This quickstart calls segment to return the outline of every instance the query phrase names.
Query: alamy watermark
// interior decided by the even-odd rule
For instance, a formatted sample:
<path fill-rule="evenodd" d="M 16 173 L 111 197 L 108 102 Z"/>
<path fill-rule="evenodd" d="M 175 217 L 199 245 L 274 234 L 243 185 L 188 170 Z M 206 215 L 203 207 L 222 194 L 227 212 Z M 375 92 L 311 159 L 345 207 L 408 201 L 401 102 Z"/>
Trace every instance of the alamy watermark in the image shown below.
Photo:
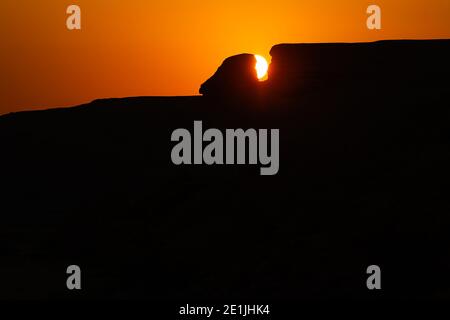
<path fill-rule="evenodd" d="M 369 13 L 370 15 L 367 19 L 366 24 L 368 29 L 371 30 L 381 30 L 381 8 L 377 5 L 369 5 L 366 11 L 368 15 Z"/>
<path fill-rule="evenodd" d="M 69 267 L 68 265 L 66 272 L 69 276 L 66 281 L 66 285 L 69 290 L 81 290 L 81 269 L 79 266 L 75 265 L 70 265 Z"/>
<path fill-rule="evenodd" d="M 71 5 L 67 7 L 66 13 L 69 15 L 66 20 L 66 26 L 68 30 L 80 30 L 81 28 L 81 8 L 77 5 Z"/>
<path fill-rule="evenodd" d="M 381 288 L 381 268 L 377 265 L 372 265 L 368 267 L 367 268 L 366 273 L 371 275 L 367 278 L 366 285 L 369 290 L 380 290 Z"/>
<path fill-rule="evenodd" d="M 211 128 L 203 132 L 202 121 L 194 121 L 194 128 L 193 139 L 189 130 L 181 128 L 174 130 L 171 137 L 171 141 L 178 142 L 173 148 L 171 154 L 172 162 L 176 165 L 206 164 L 208 165 L 259 164 L 263 166 L 260 170 L 260 175 L 274 175 L 278 173 L 279 167 L 279 129 L 270 129 L 270 153 L 269 150 L 269 130 L 265 129 L 248 129 L 244 131 L 243 129 L 226 129 L 224 134 L 218 129 Z M 203 145 L 204 141 L 208 144 Z"/>

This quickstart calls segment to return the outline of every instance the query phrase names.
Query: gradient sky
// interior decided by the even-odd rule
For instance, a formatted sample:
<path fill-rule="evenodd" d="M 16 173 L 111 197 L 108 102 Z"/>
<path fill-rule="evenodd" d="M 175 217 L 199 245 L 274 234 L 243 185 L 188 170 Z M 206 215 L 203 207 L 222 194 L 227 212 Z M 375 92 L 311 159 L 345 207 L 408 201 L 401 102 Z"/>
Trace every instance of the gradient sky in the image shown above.
<path fill-rule="evenodd" d="M 200 84 L 212 74 L 226 57 L 243 52 L 257 53 L 269 59 L 269 50 L 275 44 L 289 42 L 354 42 L 387 39 L 415 39 L 450 38 L 450 0 L 341 0 L 279 0 L 275 1 L 235 0 L 168 0 L 162 1 L 134 0 L 0 0 L 0 32 L 1 36 L 0 59 L 1 80 L 0 85 L 0 114 L 14 111 L 80 104 L 98 98 L 149 95 L 196 95 Z M 382 10 L 382 31 L 371 31 L 366 28 L 366 8 L 371 4 L 378 4 Z M 66 27 L 66 8 L 72 4 L 80 5 L 82 12 L 82 31 L 69 31 Z"/>

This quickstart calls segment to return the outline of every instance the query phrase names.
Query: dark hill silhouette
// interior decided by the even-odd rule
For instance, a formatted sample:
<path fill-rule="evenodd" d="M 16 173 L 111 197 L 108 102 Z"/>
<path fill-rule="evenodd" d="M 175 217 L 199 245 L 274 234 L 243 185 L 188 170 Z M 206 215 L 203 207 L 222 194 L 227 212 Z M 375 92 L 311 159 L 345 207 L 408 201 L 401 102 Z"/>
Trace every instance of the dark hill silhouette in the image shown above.
<path fill-rule="evenodd" d="M 244 104 L 216 97 L 148 97 L 100 100 L 73 108 L 17 113 L 0 117 L 1 169 L 0 233 L 1 237 L 0 298 L 51 297 L 84 298 L 223 299 L 236 301 L 240 299 L 365 298 L 450 298 L 449 216 L 448 189 L 450 156 L 449 137 L 449 41 L 390 41 L 364 44 L 318 44 L 278 45 L 273 48 L 269 79 L 265 85 L 263 99 Z M 274 176 L 259 176 L 259 166 L 174 166 L 170 160 L 172 131 L 178 127 L 192 130 L 193 120 L 202 120 L 205 128 L 280 128 L 280 172 Z M 66 267 L 71 264 L 81 265 L 83 278 L 82 295 L 76 295 L 65 288 Z M 366 290 L 366 268 L 373 263 L 382 268 L 382 292 Z M 228 92 L 220 81 L 214 90 Z"/>

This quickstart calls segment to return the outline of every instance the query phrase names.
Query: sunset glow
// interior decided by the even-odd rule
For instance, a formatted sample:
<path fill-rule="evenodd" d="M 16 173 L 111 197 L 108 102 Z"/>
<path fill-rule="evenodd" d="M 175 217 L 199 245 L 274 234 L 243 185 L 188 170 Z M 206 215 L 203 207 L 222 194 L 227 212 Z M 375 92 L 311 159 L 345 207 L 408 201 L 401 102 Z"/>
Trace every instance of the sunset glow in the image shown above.
<path fill-rule="evenodd" d="M 263 80 L 264 78 L 267 74 L 268 68 L 268 64 L 265 58 L 259 55 L 255 55 L 256 63 L 255 68 L 257 72 L 257 76 L 259 80 Z"/>
<path fill-rule="evenodd" d="M 147 96 L 196 95 L 200 84 L 210 77 L 227 57 L 247 52 L 259 53 L 269 61 L 271 47 L 281 43 L 352 42 L 373 41 L 387 39 L 425 39 L 450 38 L 450 0 L 380 0 L 375 3 L 382 9 L 382 30 L 369 30 L 366 25 L 368 2 L 363 0 L 350 0 L 342 2 L 327 0 L 305 1 L 283 0 L 272 2 L 230 0 L 226 1 L 186 0 L 155 1 L 141 0 L 131 1 L 77 0 L 76 4 L 81 8 L 81 30 L 68 30 L 66 26 L 67 8 L 71 2 L 48 0 L 1 0 L 0 4 L 1 20 L 0 32 L 2 41 L 0 53 L 0 68 L 2 75 L 0 86 L 0 114 L 23 110 L 76 105 L 100 98 L 136 96 Z"/>

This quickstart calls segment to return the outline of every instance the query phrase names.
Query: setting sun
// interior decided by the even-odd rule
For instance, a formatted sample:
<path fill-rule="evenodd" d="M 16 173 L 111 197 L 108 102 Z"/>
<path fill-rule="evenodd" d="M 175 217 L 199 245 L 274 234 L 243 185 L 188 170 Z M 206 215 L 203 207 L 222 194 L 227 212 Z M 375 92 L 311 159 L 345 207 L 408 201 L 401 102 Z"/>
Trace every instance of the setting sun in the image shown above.
<path fill-rule="evenodd" d="M 263 80 L 264 78 L 267 74 L 268 68 L 268 64 L 265 58 L 259 55 L 255 55 L 256 63 L 256 64 L 255 68 L 257 72 L 257 76 L 259 80 Z"/>

